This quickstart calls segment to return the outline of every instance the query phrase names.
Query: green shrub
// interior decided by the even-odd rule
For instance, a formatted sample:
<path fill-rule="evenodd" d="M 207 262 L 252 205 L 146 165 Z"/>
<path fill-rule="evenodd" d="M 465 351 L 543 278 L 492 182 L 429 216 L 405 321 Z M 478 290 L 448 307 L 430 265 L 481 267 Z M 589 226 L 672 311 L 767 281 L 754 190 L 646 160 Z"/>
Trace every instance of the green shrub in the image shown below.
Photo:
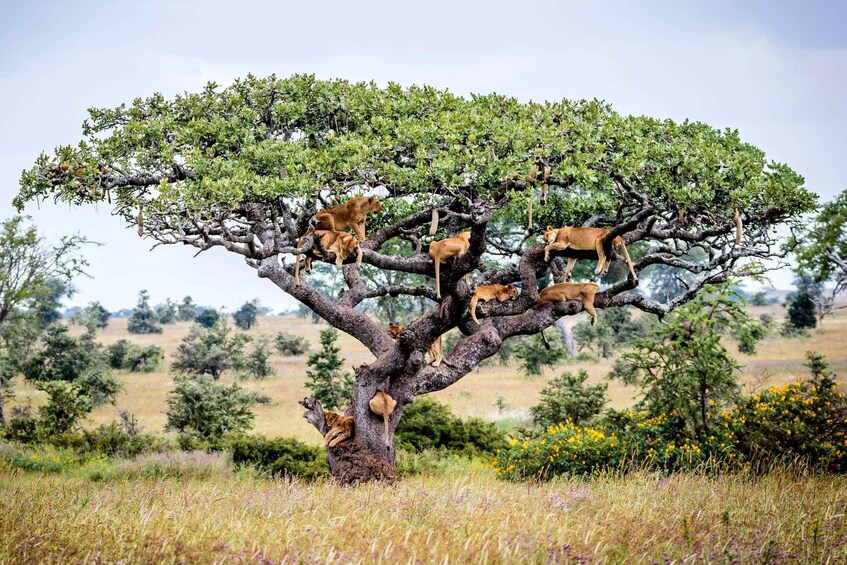
<path fill-rule="evenodd" d="M 0 443 L 0 472 L 4 469 L 19 469 L 30 472 L 45 473 L 55 473 L 76 470 L 92 462 L 101 462 L 106 459 L 102 456 L 91 456 L 75 453 L 71 450 L 53 447 L 49 445 L 23 446 L 12 444 Z"/>
<path fill-rule="evenodd" d="M 309 342 L 304 337 L 298 336 L 284 332 L 280 332 L 276 335 L 275 342 L 275 346 L 278 352 L 284 356 L 293 356 L 305 354 L 309 349 Z"/>
<path fill-rule="evenodd" d="M 395 442 L 398 447 L 414 452 L 421 452 L 428 449 L 438 449 L 470 455 L 484 453 L 493 454 L 498 449 L 504 448 L 507 444 L 504 432 L 498 429 L 494 423 L 486 422 L 478 418 L 470 418 L 464 421 L 452 414 L 448 407 L 430 398 L 419 398 L 405 409 L 395 432 Z"/>
<path fill-rule="evenodd" d="M 328 468 L 324 449 L 310 446 L 291 438 L 267 438 L 263 436 L 238 436 L 225 440 L 223 444 L 232 452 L 232 460 L 237 465 L 250 465 L 260 471 L 275 477 L 295 477 L 307 480 L 311 480 L 328 475 Z"/>
<path fill-rule="evenodd" d="M 151 372 L 155 370 L 158 364 L 164 358 L 164 351 L 160 347 L 153 345 L 145 347 L 138 346 L 131 343 L 127 339 L 122 339 L 106 347 L 106 354 L 109 366 L 114 369 L 124 369 L 133 372 Z"/>
<path fill-rule="evenodd" d="M 534 420 L 539 426 L 550 426 L 567 421 L 582 424 L 600 413 L 607 400 L 606 396 L 607 384 L 601 383 L 585 386 L 588 375 L 585 370 L 580 370 L 576 375 L 566 372 L 550 381 L 547 387 L 541 391 L 539 404 L 530 409 Z"/>

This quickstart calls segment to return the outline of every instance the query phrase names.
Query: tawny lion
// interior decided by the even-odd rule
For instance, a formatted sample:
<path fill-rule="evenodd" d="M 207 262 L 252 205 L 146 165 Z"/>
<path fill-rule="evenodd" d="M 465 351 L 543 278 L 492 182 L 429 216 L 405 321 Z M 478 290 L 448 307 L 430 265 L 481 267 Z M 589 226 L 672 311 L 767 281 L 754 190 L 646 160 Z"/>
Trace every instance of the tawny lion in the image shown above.
<path fill-rule="evenodd" d="M 564 250 L 568 248 L 576 250 L 596 250 L 598 257 L 598 263 L 595 269 L 595 275 L 605 276 L 608 271 L 612 258 L 606 256 L 603 247 L 603 243 L 609 231 L 607 228 L 566 227 L 555 229 L 548 225 L 543 238 L 547 244 L 544 249 L 545 253 L 544 260 L 550 261 L 549 254 L 551 250 Z M 634 280 L 637 281 L 637 276 L 634 270 L 633 265 L 624 241 L 621 236 L 616 236 L 612 242 L 612 248 L 616 247 L 621 249 Z M 569 280 L 573 266 L 577 258 L 568 258 L 565 280 Z"/>
<path fill-rule="evenodd" d="M 356 265 L 361 265 L 362 253 L 360 244 L 356 237 L 348 233 L 339 231 L 321 230 L 309 231 L 297 241 L 297 247 L 304 245 L 306 241 L 306 238 L 314 234 L 319 236 L 321 245 L 324 249 L 335 254 L 335 264 L 340 267 L 345 259 L 355 250 L 357 251 Z M 311 262 L 312 256 L 319 257 L 323 257 L 317 248 L 312 248 L 306 253 L 306 257 L 304 262 L 306 271 L 311 273 Z M 296 284 L 300 284 L 299 272 L 300 266 L 300 258 L 298 254 L 296 257 L 295 276 Z"/>
<path fill-rule="evenodd" d="M 478 301 L 485 301 L 497 299 L 500 303 L 518 295 L 518 289 L 513 285 L 492 284 L 490 285 L 481 285 L 477 287 L 475 292 L 470 301 L 469 310 L 471 318 L 478 324 L 480 324 L 476 316 L 476 309 Z"/>
<path fill-rule="evenodd" d="M 595 295 L 599 288 L 597 284 L 593 282 L 586 283 L 561 283 L 553 285 L 543 289 L 539 294 L 539 298 L 536 304 L 536 309 L 548 303 L 573 300 L 578 300 L 582 302 L 584 308 L 592 317 L 591 325 L 595 325 L 597 320 L 597 315 L 594 305 L 594 301 Z"/>
<path fill-rule="evenodd" d="M 438 367 L 444 359 L 443 351 L 442 336 L 439 336 L 430 347 L 427 353 L 434 367 Z M 396 340 L 399 335 L 405 330 L 405 327 L 389 322 L 387 329 L 388 332 L 391 337 Z"/>
<path fill-rule="evenodd" d="M 354 419 L 350 416 L 343 416 L 337 413 L 324 411 L 324 418 L 330 430 L 324 435 L 325 445 L 329 447 L 334 447 L 343 441 L 347 439 L 353 434 L 354 424 Z"/>
<path fill-rule="evenodd" d="M 435 263 L 436 293 L 437 298 L 441 298 L 440 289 L 440 264 L 445 262 L 448 258 L 461 255 L 467 252 L 470 246 L 470 232 L 462 232 L 453 237 L 431 242 L 429 248 L 429 254 Z M 466 275 L 466 280 L 469 280 L 469 275 Z"/>
<path fill-rule="evenodd" d="M 351 228 L 361 242 L 366 240 L 366 215 L 370 212 L 378 212 L 382 210 L 382 206 L 376 197 L 369 197 L 361 196 L 352 198 L 343 204 L 338 206 L 327 208 L 316 213 L 315 217 L 316 221 L 315 230 L 331 230 L 344 231 Z"/>
<path fill-rule="evenodd" d="M 377 391 L 373 397 L 369 401 L 369 406 L 372 412 L 378 416 L 382 416 L 384 421 L 384 439 L 387 445 L 389 440 L 389 418 L 396 406 L 397 402 L 389 395 L 383 391 Z"/>

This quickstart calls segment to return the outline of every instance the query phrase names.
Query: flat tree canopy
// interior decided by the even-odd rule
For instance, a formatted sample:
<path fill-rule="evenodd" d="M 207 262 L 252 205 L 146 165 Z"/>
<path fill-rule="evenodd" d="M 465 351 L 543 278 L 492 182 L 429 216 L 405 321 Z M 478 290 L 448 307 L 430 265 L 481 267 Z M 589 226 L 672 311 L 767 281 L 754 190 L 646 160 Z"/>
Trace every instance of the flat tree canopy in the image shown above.
<path fill-rule="evenodd" d="M 93 109 L 83 127 L 84 141 L 40 156 L 32 169 L 23 173 L 16 207 L 43 197 L 76 204 L 111 200 L 116 214 L 138 225 L 139 233 L 162 244 L 182 243 L 204 250 L 217 245 L 244 256 L 248 265 L 334 326 L 361 341 L 378 359 L 357 369 L 355 393 L 347 413 L 355 417 L 355 438 L 329 450 L 334 475 L 353 476 L 363 460 L 340 465 L 345 444 L 383 460 L 381 470 L 357 478 L 392 475 L 394 454 L 391 437 L 386 451 L 382 419 L 368 410 L 368 401 L 380 389 L 399 403 L 390 420 L 392 434 L 404 406 L 417 396 L 450 386 L 492 354 L 511 336 L 537 333 L 562 316 L 581 312 L 580 302 L 559 302 L 535 309 L 540 279 L 552 270 L 553 280 L 561 280 L 562 256 L 597 260 L 595 251 L 557 251 L 547 263 L 538 236 L 545 226 L 601 226 L 622 237 L 633 251 L 636 273 L 651 265 L 665 265 L 696 275 L 683 293 L 663 304 L 637 293 L 637 280 L 609 280 L 594 302 L 601 309 L 629 305 L 661 315 L 692 299 L 706 285 L 765 270 L 760 261 L 779 254 L 774 227 L 814 208 L 816 198 L 788 166 L 767 161 L 762 151 L 740 140 L 736 130 L 718 130 L 703 123 L 618 115 L 602 101 L 523 102 L 498 94 L 459 96 L 432 87 L 316 80 L 314 76 L 298 75 L 284 79 L 247 77 L 224 89 L 211 83 L 202 91 L 167 99 L 159 94 L 112 109 Z M 345 287 L 338 296 L 322 294 L 305 276 L 298 286 L 293 275 L 293 255 L 315 242 L 296 247 L 317 211 L 359 195 L 377 196 L 383 204 L 382 212 L 369 214 L 361 268 L 349 257 L 342 268 Z M 430 306 L 394 341 L 379 323 L 355 307 L 366 301 L 400 294 L 425 298 Z M 435 272 L 425 244 L 470 229 L 470 251 L 444 264 L 441 274 L 442 299 L 437 303 L 433 281 L 417 282 Z M 474 291 L 462 278 L 473 271 L 476 284 L 518 283 L 523 290 L 516 300 L 480 302 L 478 326 L 468 317 L 468 303 Z M 465 336 L 437 368 L 423 358 L 434 339 L 456 326 Z M 403 274 L 390 283 L 370 284 L 360 272 L 366 267 Z M 433 207 L 443 220 L 434 238 L 428 235 Z M 735 244 L 735 210 L 743 222 L 742 241 Z M 550 191 L 545 205 L 537 198 L 545 183 Z M 526 208 L 534 202 L 532 226 Z"/>

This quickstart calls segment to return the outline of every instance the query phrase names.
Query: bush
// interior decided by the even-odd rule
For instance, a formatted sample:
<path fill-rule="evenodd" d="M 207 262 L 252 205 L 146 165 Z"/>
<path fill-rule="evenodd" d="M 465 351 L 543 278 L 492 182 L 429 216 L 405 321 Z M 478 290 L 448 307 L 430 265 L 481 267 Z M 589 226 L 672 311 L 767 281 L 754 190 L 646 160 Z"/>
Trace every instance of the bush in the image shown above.
<path fill-rule="evenodd" d="M 149 295 L 146 290 L 140 291 L 137 305 L 133 310 L 128 322 L 127 331 L 134 334 L 139 334 L 162 333 L 162 329 L 158 322 L 158 317 L 149 304 Z"/>
<path fill-rule="evenodd" d="M 154 371 L 164 356 L 164 351 L 160 347 L 153 345 L 145 347 L 135 345 L 125 339 L 121 339 L 114 343 L 107 346 L 105 352 L 107 362 L 110 368 L 128 370 L 132 372 L 150 372 Z"/>
<path fill-rule="evenodd" d="M 56 448 L 48 445 L 42 445 L 27 447 L 10 444 L 0 443 L 0 471 L 11 468 L 40 473 L 55 473 L 76 470 L 88 464 L 105 462 L 101 455 L 93 457 L 77 454 L 67 449 Z"/>
<path fill-rule="evenodd" d="M 492 454 L 498 450 L 507 446 L 505 435 L 494 423 L 486 422 L 478 418 L 470 418 L 464 421 L 452 414 L 448 407 L 430 398 L 418 398 L 404 410 L 395 432 L 395 443 L 398 447 L 414 452 L 421 452 L 428 449 L 439 449 L 469 455 L 485 453 Z"/>
<path fill-rule="evenodd" d="M 228 335 L 230 331 L 224 320 L 221 320 L 212 327 L 208 328 L 197 325 L 193 326 L 190 331 L 177 348 L 171 368 L 174 372 L 189 375 L 198 376 L 208 374 L 216 381 L 225 370 L 232 369 L 240 370 L 244 364 L 244 345 L 250 342 L 251 338 L 243 334 L 238 334 L 229 339 Z"/>
<path fill-rule="evenodd" d="M 602 383 L 586 386 L 588 375 L 585 370 L 580 370 L 577 375 L 567 372 L 551 380 L 546 388 L 541 391 L 539 404 L 530 409 L 536 424 L 546 427 L 569 421 L 578 424 L 582 424 L 600 413 L 607 400 L 606 396 L 607 384 Z"/>
<path fill-rule="evenodd" d="M 201 326 L 206 328 L 210 328 L 214 326 L 217 322 L 220 317 L 218 310 L 208 308 L 203 310 L 200 314 L 196 316 L 195 321 Z"/>
<path fill-rule="evenodd" d="M 514 348 L 513 356 L 520 361 L 519 370 L 527 376 L 539 376 L 543 374 L 544 367 L 551 367 L 568 357 L 568 352 L 557 335 L 552 339 L 546 339 L 543 332 L 520 341 Z"/>
<path fill-rule="evenodd" d="M 247 302 L 240 307 L 233 315 L 234 322 L 237 327 L 243 330 L 249 330 L 256 322 L 258 311 L 257 300 Z"/>
<path fill-rule="evenodd" d="M 309 349 L 309 342 L 304 337 L 298 336 L 284 332 L 280 332 L 276 335 L 275 342 L 275 346 L 278 352 L 284 356 L 295 356 L 305 354 Z"/>
<path fill-rule="evenodd" d="M 168 404 L 166 430 L 176 430 L 179 434 L 204 440 L 219 438 L 228 432 L 244 431 L 253 428 L 254 417 L 251 407 L 257 400 L 256 395 L 233 383 L 228 387 L 215 384 L 208 376 L 200 376 L 195 379 L 175 378 L 175 387 L 167 399 Z"/>
<path fill-rule="evenodd" d="M 248 378 L 263 379 L 276 375 L 269 362 L 271 352 L 267 338 L 258 338 L 252 351 L 244 357 L 242 364 L 241 370 L 244 376 Z"/>
<path fill-rule="evenodd" d="M 324 449 L 310 446 L 291 438 L 279 438 L 273 439 L 262 436 L 237 436 L 228 440 L 224 444 L 232 453 L 232 461 L 238 465 L 250 465 L 260 471 L 275 477 L 295 477 L 307 480 L 311 480 L 328 475 L 328 468 L 326 462 Z"/>

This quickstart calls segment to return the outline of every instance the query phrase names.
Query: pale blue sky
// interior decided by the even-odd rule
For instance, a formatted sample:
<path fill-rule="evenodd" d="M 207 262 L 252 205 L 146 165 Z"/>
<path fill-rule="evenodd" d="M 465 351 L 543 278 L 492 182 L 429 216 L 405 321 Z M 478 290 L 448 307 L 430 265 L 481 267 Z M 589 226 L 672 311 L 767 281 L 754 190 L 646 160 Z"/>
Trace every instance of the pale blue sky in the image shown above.
<path fill-rule="evenodd" d="M 42 150 L 77 141 L 89 106 L 112 106 L 158 91 L 168 95 L 201 87 L 209 79 L 226 85 L 237 76 L 311 72 L 321 77 L 431 84 L 460 93 L 497 91 L 524 99 L 599 98 L 611 101 L 620 112 L 702 121 L 740 129 L 743 138 L 765 150 L 771 159 L 787 163 L 806 177 L 808 187 L 828 199 L 847 186 L 847 39 L 847 2 L 522 2 L 418 2 L 317 2 L 289 4 L 281 2 L 3 2 L 0 42 L 0 218 L 10 217 L 19 175 Z M 101 207 L 81 210 L 44 204 L 26 210 L 49 237 L 78 232 L 107 245 L 88 253 L 93 279 L 79 279 L 73 304 L 98 299 L 111 309 L 134 305 L 139 288 L 148 288 L 154 302 L 191 294 L 199 303 L 232 308 L 255 297 L 276 310 L 295 303 L 233 255 L 215 249 L 192 260 L 193 250 L 175 246 L 154 249 Z M 790 274 L 774 276 L 776 286 L 788 286 Z"/>

